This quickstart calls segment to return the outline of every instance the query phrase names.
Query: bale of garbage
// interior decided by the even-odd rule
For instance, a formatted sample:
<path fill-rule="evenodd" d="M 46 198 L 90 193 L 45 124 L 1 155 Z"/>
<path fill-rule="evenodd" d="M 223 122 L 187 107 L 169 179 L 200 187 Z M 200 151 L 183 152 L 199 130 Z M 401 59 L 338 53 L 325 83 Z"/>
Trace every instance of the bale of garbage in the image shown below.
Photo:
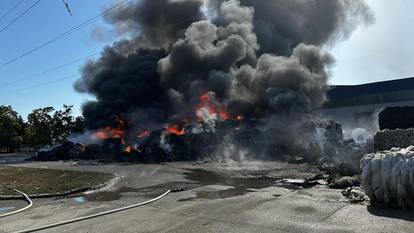
<path fill-rule="evenodd" d="M 80 155 L 82 154 L 84 150 L 84 146 L 78 143 L 75 143 L 68 141 L 58 145 L 51 147 L 45 147 L 38 151 L 34 159 L 36 160 L 43 161 L 51 161 L 64 160 L 79 159 Z"/>
<path fill-rule="evenodd" d="M 377 132 L 375 136 L 374 137 L 374 147 L 376 151 L 388 150 L 394 147 L 405 148 L 411 145 L 414 145 L 414 128 L 409 128 L 411 129 L 405 129 L 385 130 Z"/>
<path fill-rule="evenodd" d="M 371 199 L 371 203 L 389 206 L 395 206 L 407 209 L 412 209 L 414 206 L 414 145 L 403 149 L 395 148 L 387 151 L 383 151 L 366 155 L 361 161 L 361 167 L 362 173 L 361 178 L 362 184 L 366 193 Z"/>
<path fill-rule="evenodd" d="M 404 106 L 402 107 L 388 107 L 382 110 L 379 114 L 378 118 L 380 130 L 389 129 L 389 130 L 414 128 L 414 107 L 412 106 Z"/>

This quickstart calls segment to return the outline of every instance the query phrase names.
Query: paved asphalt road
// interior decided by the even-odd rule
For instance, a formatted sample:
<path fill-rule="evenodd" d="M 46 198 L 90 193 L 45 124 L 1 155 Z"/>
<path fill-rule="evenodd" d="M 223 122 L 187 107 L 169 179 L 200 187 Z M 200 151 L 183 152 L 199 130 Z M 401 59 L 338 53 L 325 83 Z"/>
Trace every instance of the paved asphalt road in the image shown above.
<path fill-rule="evenodd" d="M 158 201 L 145 206 L 94 219 L 46 230 L 41 232 L 117 232 L 279 232 L 361 232 L 365 233 L 376 232 L 414 232 L 414 214 L 395 210 L 387 210 L 359 205 L 346 204 L 339 190 L 332 190 L 321 186 L 308 189 L 292 189 L 274 186 L 273 180 L 267 177 L 301 177 L 313 173 L 312 168 L 274 163 L 261 164 L 255 163 L 246 165 L 200 164 L 196 165 L 181 163 L 175 163 L 160 165 L 82 165 L 69 162 L 49 162 L 19 164 L 13 166 L 22 166 L 112 172 L 121 177 L 120 181 L 102 192 L 64 198 L 35 199 L 33 208 L 23 213 L 0 219 L 0 232 L 13 232 L 95 213 L 147 200 L 159 195 L 170 187 L 187 187 L 185 191 L 170 194 Z M 21 202 L 0 201 L 0 206 L 22 206 Z M 261 177 L 257 179 L 244 180 L 240 177 Z M 226 175 L 216 175 L 210 171 L 218 172 Z M 198 168 L 206 170 L 187 170 Z"/>

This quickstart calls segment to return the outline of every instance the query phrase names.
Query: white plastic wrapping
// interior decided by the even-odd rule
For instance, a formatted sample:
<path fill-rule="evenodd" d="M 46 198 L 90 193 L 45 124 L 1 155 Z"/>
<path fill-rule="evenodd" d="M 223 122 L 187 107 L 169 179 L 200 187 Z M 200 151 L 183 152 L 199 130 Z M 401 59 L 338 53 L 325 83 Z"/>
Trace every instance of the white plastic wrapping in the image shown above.
<path fill-rule="evenodd" d="M 365 155 L 361 162 L 362 178 L 362 184 L 366 193 L 370 198 L 372 203 L 382 204 L 392 206 L 398 206 L 404 208 L 414 208 L 414 145 L 403 149 L 397 148 L 393 148 L 390 150 Z"/>

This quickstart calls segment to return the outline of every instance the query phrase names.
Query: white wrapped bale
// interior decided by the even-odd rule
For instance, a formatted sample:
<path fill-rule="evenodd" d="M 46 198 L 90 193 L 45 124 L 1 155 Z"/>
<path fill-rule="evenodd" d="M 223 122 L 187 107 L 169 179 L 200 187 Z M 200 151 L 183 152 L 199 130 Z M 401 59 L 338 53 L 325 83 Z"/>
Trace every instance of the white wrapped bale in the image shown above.
<path fill-rule="evenodd" d="M 361 162 L 362 176 L 361 174 L 362 184 L 366 193 L 371 198 L 371 203 L 378 204 L 382 204 L 392 206 L 397 206 L 403 208 L 414 208 L 414 146 L 403 149 L 397 148 L 393 148 L 390 150 L 365 155 Z"/>

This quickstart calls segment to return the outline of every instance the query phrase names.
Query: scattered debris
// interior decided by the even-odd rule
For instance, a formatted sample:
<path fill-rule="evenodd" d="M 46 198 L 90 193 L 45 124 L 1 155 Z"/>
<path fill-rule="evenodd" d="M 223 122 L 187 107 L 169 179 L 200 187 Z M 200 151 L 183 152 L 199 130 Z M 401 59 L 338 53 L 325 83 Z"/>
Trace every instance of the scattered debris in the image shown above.
<path fill-rule="evenodd" d="M 304 158 L 300 156 L 293 156 L 288 159 L 288 163 L 295 164 L 301 164 L 306 162 Z"/>
<path fill-rule="evenodd" d="M 326 185 L 328 184 L 327 179 L 328 179 L 328 175 L 324 174 L 319 174 L 310 178 L 300 179 L 283 179 L 276 181 L 276 185 L 285 186 L 297 186 L 305 188 L 308 188 L 313 187 L 317 185 Z"/>
<path fill-rule="evenodd" d="M 341 192 L 343 196 L 347 197 L 350 203 L 355 203 L 368 204 L 370 199 L 369 198 L 366 194 L 365 196 L 364 190 L 362 188 L 358 187 L 349 187 L 347 188 Z"/>
<path fill-rule="evenodd" d="M 350 187 L 356 187 L 360 186 L 361 182 L 360 177 L 356 176 L 346 176 L 335 179 L 329 185 L 330 188 L 337 189 L 342 189 Z"/>
<path fill-rule="evenodd" d="M 187 187 L 182 185 L 178 186 L 176 186 L 171 189 L 172 194 L 173 193 L 178 192 L 182 192 L 187 190 Z"/>

